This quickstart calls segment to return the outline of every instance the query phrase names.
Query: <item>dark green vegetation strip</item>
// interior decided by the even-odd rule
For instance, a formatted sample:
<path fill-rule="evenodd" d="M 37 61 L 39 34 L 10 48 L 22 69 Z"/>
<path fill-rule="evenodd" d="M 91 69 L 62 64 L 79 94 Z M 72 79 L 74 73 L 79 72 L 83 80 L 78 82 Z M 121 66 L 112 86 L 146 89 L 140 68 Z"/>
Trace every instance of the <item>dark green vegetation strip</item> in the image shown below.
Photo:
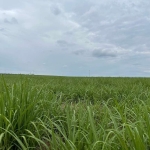
<path fill-rule="evenodd" d="M 29 75 L 5 75 L 0 77 L 0 150 L 28 150 L 32 149 L 39 150 L 114 150 L 146 150 L 150 149 L 150 78 L 90 78 L 68 77 L 39 76 Z"/>

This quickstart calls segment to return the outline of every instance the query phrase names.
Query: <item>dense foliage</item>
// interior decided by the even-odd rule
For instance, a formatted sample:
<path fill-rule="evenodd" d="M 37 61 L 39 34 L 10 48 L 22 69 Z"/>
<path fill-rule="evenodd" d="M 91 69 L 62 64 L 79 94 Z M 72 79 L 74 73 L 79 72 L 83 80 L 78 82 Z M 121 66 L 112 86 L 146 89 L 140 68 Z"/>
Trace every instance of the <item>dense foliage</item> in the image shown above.
<path fill-rule="evenodd" d="M 69 77 L 38 76 L 30 75 L 4 75 L 0 77 L 0 150 L 27 150 L 31 149 L 40 150 L 118 150 L 146 150 L 150 149 L 150 78 L 107 78 Z"/>

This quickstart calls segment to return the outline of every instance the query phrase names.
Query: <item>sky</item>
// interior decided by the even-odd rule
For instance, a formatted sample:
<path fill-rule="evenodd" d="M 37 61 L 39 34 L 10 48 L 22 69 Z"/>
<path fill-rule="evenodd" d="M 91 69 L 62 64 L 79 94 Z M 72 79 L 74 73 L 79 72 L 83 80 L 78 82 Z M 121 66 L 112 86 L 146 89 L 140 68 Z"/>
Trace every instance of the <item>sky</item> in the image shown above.
<path fill-rule="evenodd" d="M 0 73 L 42 74 L 45 75 L 72 76 L 113 76 L 150 77 L 150 0 L 78 0 L 12 0 L 14 1 L 6 0 L 0 0 Z"/>

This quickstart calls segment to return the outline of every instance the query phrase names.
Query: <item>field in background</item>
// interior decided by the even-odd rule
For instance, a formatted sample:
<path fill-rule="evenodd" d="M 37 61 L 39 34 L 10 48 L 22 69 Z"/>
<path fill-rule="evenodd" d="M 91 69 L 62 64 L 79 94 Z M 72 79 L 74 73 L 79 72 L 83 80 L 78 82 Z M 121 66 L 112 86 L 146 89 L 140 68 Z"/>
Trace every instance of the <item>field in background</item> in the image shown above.
<path fill-rule="evenodd" d="M 4 75 L 0 77 L 0 150 L 19 150 L 17 149 L 24 150 L 32 149 L 39 150 L 118 150 L 146 150 L 150 149 L 150 78 L 110 78 L 62 77 L 45 76 L 23 75 Z"/>

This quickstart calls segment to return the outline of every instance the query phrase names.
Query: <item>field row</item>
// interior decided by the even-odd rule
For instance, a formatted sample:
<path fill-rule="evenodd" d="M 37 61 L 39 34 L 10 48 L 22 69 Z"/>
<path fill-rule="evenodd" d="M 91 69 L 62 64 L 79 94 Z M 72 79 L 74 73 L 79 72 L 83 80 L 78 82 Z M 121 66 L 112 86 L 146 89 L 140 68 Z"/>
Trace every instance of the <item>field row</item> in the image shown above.
<path fill-rule="evenodd" d="M 115 150 L 145 150 L 150 149 L 150 83 L 150 79 L 146 78 L 82 78 L 60 77 L 36 76 L 10 75 L 1 76 L 0 87 L 0 149 L 5 150 L 19 150 L 27 150 L 31 149 L 40 150 Z"/>

